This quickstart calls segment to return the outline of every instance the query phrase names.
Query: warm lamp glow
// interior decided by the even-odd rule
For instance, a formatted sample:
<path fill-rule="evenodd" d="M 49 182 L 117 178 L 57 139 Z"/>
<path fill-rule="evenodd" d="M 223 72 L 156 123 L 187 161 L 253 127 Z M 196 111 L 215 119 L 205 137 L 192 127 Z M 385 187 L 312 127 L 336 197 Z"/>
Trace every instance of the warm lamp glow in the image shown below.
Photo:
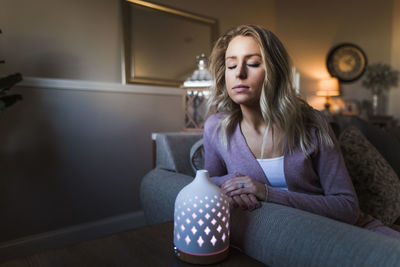
<path fill-rule="evenodd" d="M 337 78 L 326 78 L 328 79 L 323 79 L 319 81 L 319 89 L 316 93 L 317 96 L 322 96 L 326 98 L 325 103 L 324 105 L 326 110 L 331 113 L 330 102 L 330 98 L 333 96 L 339 96 L 340 94 L 339 87 L 339 83 Z"/>
<path fill-rule="evenodd" d="M 340 96 L 338 79 L 336 78 L 326 78 L 328 79 L 323 79 L 319 81 L 319 89 L 316 94 L 317 94 L 317 96 L 329 97 L 334 96 Z"/>

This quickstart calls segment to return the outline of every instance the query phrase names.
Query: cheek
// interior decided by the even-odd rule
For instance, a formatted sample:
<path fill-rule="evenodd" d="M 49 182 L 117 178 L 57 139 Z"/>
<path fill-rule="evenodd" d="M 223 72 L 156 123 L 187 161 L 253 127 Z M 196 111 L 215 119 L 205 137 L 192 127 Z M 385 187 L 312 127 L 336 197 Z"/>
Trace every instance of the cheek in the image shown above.
<path fill-rule="evenodd" d="M 231 99 L 232 99 L 233 95 L 232 96 L 232 91 L 229 89 L 232 88 L 234 86 L 234 82 L 231 76 L 226 70 L 225 72 L 225 86 L 228 94 Z"/>
<path fill-rule="evenodd" d="M 229 71 L 226 70 L 225 73 L 225 83 L 227 88 L 230 88 L 232 84 L 232 79 Z"/>
<path fill-rule="evenodd" d="M 225 82 L 226 88 L 228 91 L 229 94 L 230 92 L 230 87 L 231 89 L 234 85 L 234 80 L 228 71 L 225 71 Z"/>
<path fill-rule="evenodd" d="M 258 78 L 255 79 L 255 83 L 256 83 L 258 88 L 261 88 L 263 85 L 264 81 L 266 77 L 265 76 L 265 72 L 263 71 L 259 73 L 255 76 Z"/>

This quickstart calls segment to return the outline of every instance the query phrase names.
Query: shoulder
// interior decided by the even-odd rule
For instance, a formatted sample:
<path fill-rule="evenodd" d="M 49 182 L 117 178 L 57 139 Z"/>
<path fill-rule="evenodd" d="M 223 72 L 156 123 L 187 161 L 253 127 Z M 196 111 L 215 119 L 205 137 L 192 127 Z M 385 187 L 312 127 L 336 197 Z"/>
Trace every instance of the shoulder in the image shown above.
<path fill-rule="evenodd" d="M 305 118 L 305 129 L 309 144 L 307 150 L 317 152 L 321 150 L 330 149 L 334 148 L 337 144 L 336 138 L 334 133 L 330 125 L 329 118 L 324 114 L 320 111 L 313 109 L 310 111 L 309 116 Z"/>
<path fill-rule="evenodd" d="M 210 116 L 209 116 L 204 125 L 204 130 L 205 134 L 209 134 L 215 131 L 219 128 L 221 120 L 226 116 L 224 113 L 217 113 Z"/>
<path fill-rule="evenodd" d="M 324 127 L 323 132 L 320 127 L 319 129 L 315 127 L 311 128 L 309 132 L 310 133 L 311 148 L 312 149 L 319 154 L 324 153 L 332 154 L 333 153 L 338 154 L 336 153 L 341 153 L 340 150 L 340 146 L 332 129 L 328 121 L 323 127 Z"/>
<path fill-rule="evenodd" d="M 313 109 L 312 109 L 310 113 L 305 119 L 305 121 L 306 129 L 309 135 L 314 139 L 318 139 L 319 136 L 325 134 L 331 137 L 332 137 L 333 132 L 330 125 L 330 118 L 327 117 L 323 112 Z"/>

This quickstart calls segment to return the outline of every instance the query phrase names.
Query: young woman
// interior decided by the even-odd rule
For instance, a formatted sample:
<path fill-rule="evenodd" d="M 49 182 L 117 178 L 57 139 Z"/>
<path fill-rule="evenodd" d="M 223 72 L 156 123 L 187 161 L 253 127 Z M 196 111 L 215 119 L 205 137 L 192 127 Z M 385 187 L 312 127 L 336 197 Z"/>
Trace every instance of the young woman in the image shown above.
<path fill-rule="evenodd" d="M 210 60 L 210 69 L 215 82 L 210 99 L 210 109 L 216 113 L 210 116 L 206 122 L 204 134 L 205 168 L 209 171 L 212 181 L 219 186 L 229 197 L 231 206 L 251 210 L 260 207 L 260 201 L 271 202 L 297 208 L 351 224 L 361 225 L 400 238 L 400 234 L 381 224 L 369 216 L 361 216 L 356 195 L 350 178 L 347 172 L 340 148 L 334 135 L 322 114 L 312 108 L 295 93 L 291 80 L 291 67 L 289 57 L 281 42 L 272 32 L 254 25 L 242 25 L 226 33 L 215 44 Z"/>

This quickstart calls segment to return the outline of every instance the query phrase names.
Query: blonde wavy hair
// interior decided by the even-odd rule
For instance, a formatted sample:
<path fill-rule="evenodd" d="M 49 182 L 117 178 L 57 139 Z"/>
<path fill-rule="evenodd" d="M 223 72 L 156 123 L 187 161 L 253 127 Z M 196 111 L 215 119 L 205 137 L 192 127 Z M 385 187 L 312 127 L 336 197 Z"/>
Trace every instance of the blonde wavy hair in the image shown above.
<path fill-rule="evenodd" d="M 218 39 L 214 47 L 210 57 L 210 71 L 213 77 L 214 82 L 208 104 L 209 114 L 216 113 L 223 113 L 227 115 L 220 122 L 219 128 L 223 144 L 227 147 L 228 141 L 234 130 L 237 124 L 241 121 L 242 117 L 240 106 L 231 100 L 226 89 L 225 80 L 225 53 L 231 40 L 237 36 L 248 36 L 253 38 L 258 44 L 260 48 L 266 74 L 259 102 L 260 108 L 264 122 L 268 125 L 273 125 L 283 132 L 289 153 L 293 152 L 298 145 L 307 157 L 307 151 L 311 145 L 310 128 L 315 128 L 318 140 L 321 145 L 333 146 L 333 141 L 329 134 L 328 125 L 322 114 L 311 107 L 302 99 L 298 96 L 292 86 L 291 63 L 288 53 L 278 38 L 270 31 L 255 25 L 241 25 L 229 31 Z M 270 127 L 273 135 L 273 127 Z"/>

